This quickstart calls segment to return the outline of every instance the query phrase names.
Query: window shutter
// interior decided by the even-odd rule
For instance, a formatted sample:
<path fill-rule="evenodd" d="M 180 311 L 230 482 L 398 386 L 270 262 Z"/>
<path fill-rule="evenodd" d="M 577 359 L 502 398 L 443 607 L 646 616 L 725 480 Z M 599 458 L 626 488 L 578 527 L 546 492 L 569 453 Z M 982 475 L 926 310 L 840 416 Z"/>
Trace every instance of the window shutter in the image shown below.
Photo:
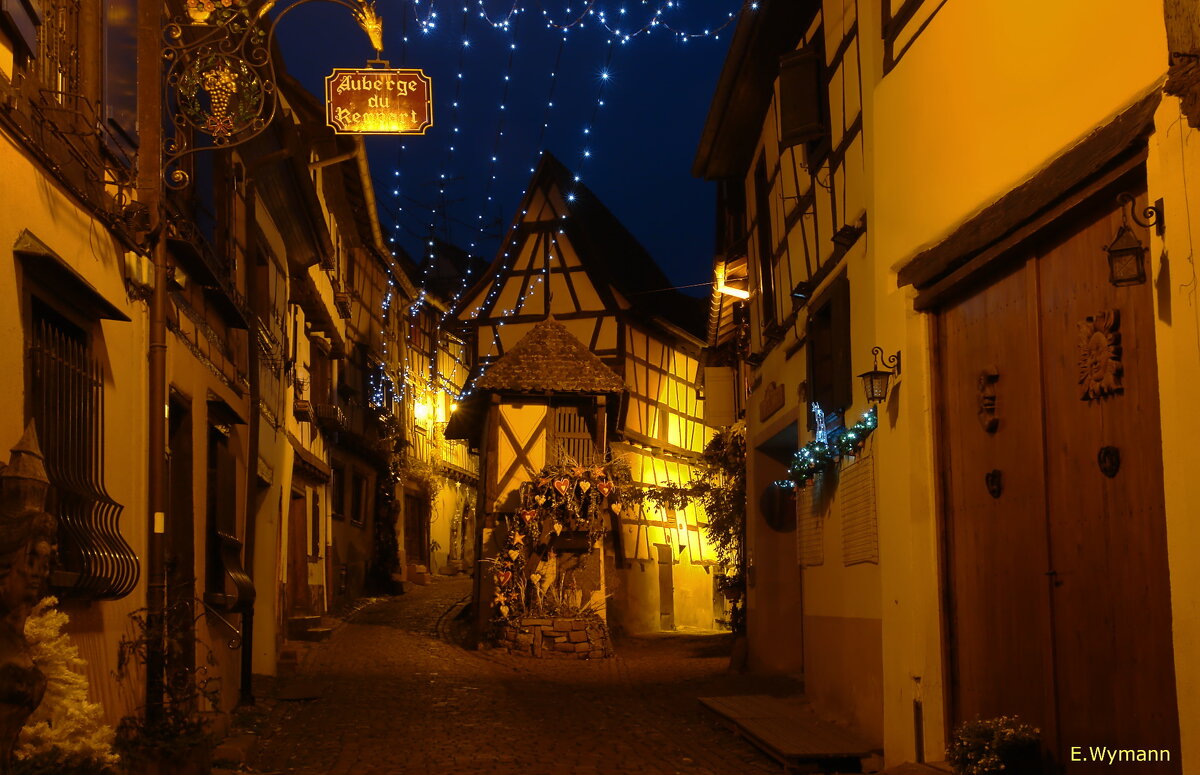
<path fill-rule="evenodd" d="M 41 0 L 0 0 L 0 13 L 3 17 L 0 21 L 0 27 L 7 26 L 16 34 L 15 38 L 32 57 L 37 55 L 37 31 L 44 18 L 42 9 Z M 7 21 L 7 25 L 2 24 Z"/>
<path fill-rule="evenodd" d="M 711 427 L 721 427 L 733 424 L 737 420 L 734 388 L 735 384 L 735 373 L 732 367 L 704 367 L 704 377 L 705 423 Z"/>
<path fill-rule="evenodd" d="M 832 352 L 832 381 L 833 389 L 832 406 L 841 411 L 847 410 L 853 404 L 853 382 L 851 358 L 850 321 L 850 299 L 848 278 L 844 274 L 835 280 L 830 305 Z"/>
<path fill-rule="evenodd" d="M 827 133 L 825 114 L 820 47 L 813 46 L 786 55 L 780 59 L 780 72 L 776 85 L 776 101 L 778 106 L 780 147 L 787 147 L 822 139 Z"/>

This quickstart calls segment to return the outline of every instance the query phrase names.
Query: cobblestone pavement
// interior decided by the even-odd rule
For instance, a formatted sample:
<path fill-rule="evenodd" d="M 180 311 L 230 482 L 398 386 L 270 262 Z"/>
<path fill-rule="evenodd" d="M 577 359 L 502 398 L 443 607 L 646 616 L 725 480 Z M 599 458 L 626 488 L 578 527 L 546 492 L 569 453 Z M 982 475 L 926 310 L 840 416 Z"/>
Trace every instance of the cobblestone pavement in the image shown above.
<path fill-rule="evenodd" d="M 727 672 L 729 635 L 670 634 L 617 640 L 618 657 L 602 660 L 538 660 L 489 651 L 466 651 L 445 639 L 450 609 L 469 595 L 469 579 L 441 579 L 426 587 L 410 587 L 408 594 L 376 602 L 355 613 L 328 641 L 310 650 L 300 672 L 321 690 L 318 699 L 275 702 L 251 763 L 256 772 L 337 775 L 389 775 L 393 773 L 440 775 L 619 775 L 736 775 L 780 772 L 780 767 L 725 729 L 695 699 L 700 696 L 765 690 Z"/>

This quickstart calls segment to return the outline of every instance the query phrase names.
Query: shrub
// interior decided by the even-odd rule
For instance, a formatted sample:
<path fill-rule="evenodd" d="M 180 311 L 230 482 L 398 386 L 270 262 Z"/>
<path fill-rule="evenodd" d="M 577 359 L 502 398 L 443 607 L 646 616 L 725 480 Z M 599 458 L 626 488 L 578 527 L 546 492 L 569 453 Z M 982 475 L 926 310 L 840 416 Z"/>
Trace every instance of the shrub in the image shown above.
<path fill-rule="evenodd" d="M 112 748 L 114 730 L 104 722 L 101 706 L 88 700 L 89 686 L 83 671 L 86 664 L 62 628 L 69 620 L 66 614 L 56 609 L 57 599 L 48 596 L 35 606 L 26 622 L 25 631 L 32 660 L 47 678 L 47 689 L 42 702 L 29 718 L 20 733 L 14 753 L 14 773 L 21 775 L 52 773 L 59 775 L 80 775 L 111 772 L 119 760 Z"/>
<path fill-rule="evenodd" d="M 964 723 L 956 730 L 947 752 L 948 760 L 957 775 L 1032 775 L 1040 771 L 1040 759 L 1039 730 L 1022 722 L 1017 716 L 1001 716 L 990 719 L 980 719 Z"/>

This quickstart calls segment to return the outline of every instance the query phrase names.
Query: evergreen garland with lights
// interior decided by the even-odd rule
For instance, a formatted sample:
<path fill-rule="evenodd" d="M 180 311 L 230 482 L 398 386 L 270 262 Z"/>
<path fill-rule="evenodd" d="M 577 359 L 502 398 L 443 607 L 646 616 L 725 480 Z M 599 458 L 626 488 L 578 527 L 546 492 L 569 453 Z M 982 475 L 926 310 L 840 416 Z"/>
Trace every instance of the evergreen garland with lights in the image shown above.
<path fill-rule="evenodd" d="M 832 440 L 815 439 L 796 452 L 789 467 L 787 479 L 776 482 L 776 486 L 804 488 L 816 475 L 829 471 L 844 457 L 856 456 L 867 439 L 877 426 L 877 410 L 873 406 L 858 423 L 846 429 Z"/>

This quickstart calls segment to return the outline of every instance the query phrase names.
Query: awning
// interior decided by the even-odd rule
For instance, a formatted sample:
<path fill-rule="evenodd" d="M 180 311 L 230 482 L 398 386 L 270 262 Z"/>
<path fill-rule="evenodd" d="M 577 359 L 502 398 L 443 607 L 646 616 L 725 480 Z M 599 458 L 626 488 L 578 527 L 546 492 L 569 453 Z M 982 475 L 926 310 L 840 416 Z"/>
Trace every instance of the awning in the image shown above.
<path fill-rule="evenodd" d="M 110 302 L 67 262 L 27 230 L 23 230 L 13 247 L 14 253 L 20 257 L 26 275 L 35 279 L 48 290 L 54 291 L 57 296 L 68 302 L 86 316 L 95 319 L 106 319 L 127 322 L 131 319 Z"/>

